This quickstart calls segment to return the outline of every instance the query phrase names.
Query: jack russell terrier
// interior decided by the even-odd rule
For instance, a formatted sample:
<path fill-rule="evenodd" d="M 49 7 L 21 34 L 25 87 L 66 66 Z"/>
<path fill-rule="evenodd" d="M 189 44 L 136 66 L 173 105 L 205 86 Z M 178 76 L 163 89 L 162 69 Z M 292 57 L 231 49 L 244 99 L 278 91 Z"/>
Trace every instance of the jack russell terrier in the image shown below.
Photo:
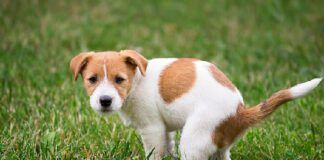
<path fill-rule="evenodd" d="M 142 138 L 146 154 L 152 153 L 150 159 L 160 159 L 167 154 L 173 152 L 173 131 L 182 129 L 180 144 L 181 158 L 189 160 L 204 160 L 213 155 L 218 159 L 230 159 L 230 149 L 232 144 L 250 127 L 262 121 L 278 108 L 281 104 L 305 95 L 316 87 L 323 78 L 317 78 L 307 82 L 299 84 L 291 88 L 280 90 L 264 101 L 254 107 L 246 108 L 239 90 L 233 84 L 216 66 L 208 62 L 191 58 L 160 58 L 148 60 L 134 50 L 124 50 L 119 52 L 114 51 L 81 53 L 73 58 L 69 64 L 76 81 L 79 74 L 83 77 L 84 86 L 90 98 L 91 107 L 96 111 L 102 113 L 110 113 L 116 111 L 126 125 L 130 125 L 136 129 Z"/>

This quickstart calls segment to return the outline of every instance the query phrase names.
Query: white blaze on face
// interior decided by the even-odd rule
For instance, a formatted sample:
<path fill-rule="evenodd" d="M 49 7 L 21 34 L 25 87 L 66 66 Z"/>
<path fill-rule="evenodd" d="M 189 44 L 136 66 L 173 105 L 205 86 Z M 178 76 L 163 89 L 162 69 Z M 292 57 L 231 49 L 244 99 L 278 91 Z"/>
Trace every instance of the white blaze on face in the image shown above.
<path fill-rule="evenodd" d="M 106 69 L 106 65 L 104 63 L 103 67 L 104 73 L 104 78 L 96 88 L 90 97 L 90 103 L 92 108 L 96 111 L 101 112 L 103 108 L 100 103 L 100 100 L 99 100 L 101 96 L 108 96 L 112 98 L 112 102 L 110 108 L 109 106 L 109 110 L 114 111 L 118 110 L 120 109 L 122 105 L 122 101 L 121 98 L 118 93 L 117 89 L 108 81 Z"/>

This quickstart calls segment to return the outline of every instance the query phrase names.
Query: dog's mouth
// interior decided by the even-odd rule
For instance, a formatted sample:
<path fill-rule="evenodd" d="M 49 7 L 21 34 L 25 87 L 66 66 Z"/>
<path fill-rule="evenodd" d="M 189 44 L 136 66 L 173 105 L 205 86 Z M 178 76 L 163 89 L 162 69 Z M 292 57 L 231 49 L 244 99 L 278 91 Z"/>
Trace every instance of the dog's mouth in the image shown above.
<path fill-rule="evenodd" d="M 103 108 L 99 110 L 103 113 L 108 113 L 114 111 L 110 108 Z"/>

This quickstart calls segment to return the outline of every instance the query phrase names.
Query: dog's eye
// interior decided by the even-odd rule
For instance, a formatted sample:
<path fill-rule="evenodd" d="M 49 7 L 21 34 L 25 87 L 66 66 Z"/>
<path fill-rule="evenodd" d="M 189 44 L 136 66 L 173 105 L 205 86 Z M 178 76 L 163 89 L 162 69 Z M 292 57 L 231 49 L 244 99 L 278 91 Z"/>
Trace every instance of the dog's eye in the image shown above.
<path fill-rule="evenodd" d="M 96 83 L 97 81 L 97 76 L 90 76 L 92 77 L 88 78 L 89 82 L 92 84 Z"/>
<path fill-rule="evenodd" d="M 121 84 L 125 79 L 119 76 L 117 76 L 115 77 L 115 81 L 117 84 Z"/>

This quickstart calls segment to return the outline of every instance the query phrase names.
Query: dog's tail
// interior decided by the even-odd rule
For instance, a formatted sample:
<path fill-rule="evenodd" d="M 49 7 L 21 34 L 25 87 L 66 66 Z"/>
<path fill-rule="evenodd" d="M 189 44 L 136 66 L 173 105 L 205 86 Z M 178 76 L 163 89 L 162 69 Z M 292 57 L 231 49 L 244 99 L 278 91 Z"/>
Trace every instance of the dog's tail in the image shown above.
<path fill-rule="evenodd" d="M 242 108 L 238 110 L 238 115 L 242 121 L 243 124 L 246 128 L 260 122 L 267 117 L 277 109 L 280 105 L 284 103 L 295 99 L 303 96 L 307 94 L 316 87 L 317 87 L 320 82 L 321 82 L 322 78 L 315 78 L 315 79 L 296 85 L 288 89 L 284 89 L 277 92 L 263 102 L 253 107 L 249 108 Z"/>
<path fill-rule="evenodd" d="M 214 133 L 213 138 L 214 143 L 220 148 L 227 146 L 233 143 L 233 141 L 247 129 L 252 126 L 262 121 L 272 113 L 282 104 L 291 100 L 304 96 L 312 90 L 321 82 L 322 78 L 317 78 L 310 81 L 303 83 L 297 85 L 288 89 L 284 89 L 277 92 L 263 102 L 253 107 L 247 108 L 244 107 L 243 104 L 239 104 L 237 109 L 237 113 L 227 119 L 217 127 Z"/>

